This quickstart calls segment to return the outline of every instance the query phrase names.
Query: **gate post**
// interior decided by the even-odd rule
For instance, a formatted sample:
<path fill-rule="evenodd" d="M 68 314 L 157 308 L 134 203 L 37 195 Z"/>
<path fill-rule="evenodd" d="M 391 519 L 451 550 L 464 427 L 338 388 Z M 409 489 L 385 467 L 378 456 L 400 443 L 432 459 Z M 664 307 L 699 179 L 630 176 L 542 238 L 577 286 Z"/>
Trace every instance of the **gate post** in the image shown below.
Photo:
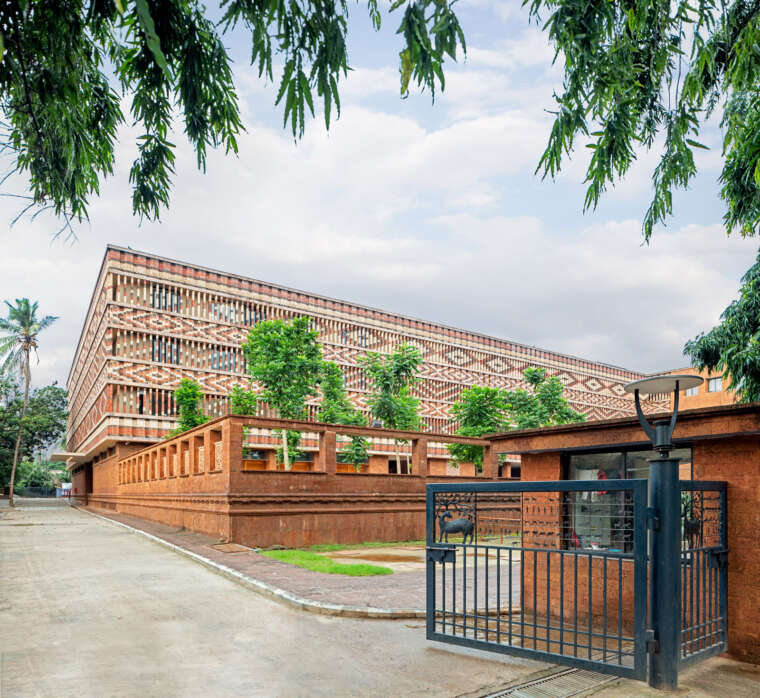
<path fill-rule="evenodd" d="M 651 626 L 654 634 L 655 646 L 649 658 L 649 685 L 658 689 L 673 690 L 677 689 L 681 626 L 680 620 L 681 612 L 681 553 L 679 460 L 670 458 L 650 459 L 649 501 L 654 521 L 651 539 L 650 596 Z"/>

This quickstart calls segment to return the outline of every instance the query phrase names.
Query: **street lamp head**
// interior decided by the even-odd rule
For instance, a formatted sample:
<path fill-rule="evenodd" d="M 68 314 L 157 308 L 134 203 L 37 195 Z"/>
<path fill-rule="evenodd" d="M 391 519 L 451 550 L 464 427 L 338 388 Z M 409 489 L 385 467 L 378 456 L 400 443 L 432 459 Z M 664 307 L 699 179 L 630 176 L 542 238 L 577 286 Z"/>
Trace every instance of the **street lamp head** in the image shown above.
<path fill-rule="evenodd" d="M 699 376 L 690 374 L 665 374 L 651 377 L 632 382 L 624 386 L 625 391 L 634 394 L 635 403 L 638 419 L 644 431 L 652 442 L 654 448 L 662 458 L 667 458 L 673 447 L 672 436 L 677 417 L 680 391 L 698 386 L 703 382 L 703 378 Z M 670 393 L 674 393 L 674 409 L 670 419 L 655 420 L 654 425 L 650 425 L 643 412 L 640 402 L 640 394 L 650 395 L 657 394 Z"/>
<path fill-rule="evenodd" d="M 697 375 L 687 374 L 666 374 L 653 376 L 629 383 L 624 386 L 624 391 L 635 394 L 635 390 L 644 395 L 671 393 L 677 391 L 689 389 L 698 386 L 703 383 L 703 378 Z"/>

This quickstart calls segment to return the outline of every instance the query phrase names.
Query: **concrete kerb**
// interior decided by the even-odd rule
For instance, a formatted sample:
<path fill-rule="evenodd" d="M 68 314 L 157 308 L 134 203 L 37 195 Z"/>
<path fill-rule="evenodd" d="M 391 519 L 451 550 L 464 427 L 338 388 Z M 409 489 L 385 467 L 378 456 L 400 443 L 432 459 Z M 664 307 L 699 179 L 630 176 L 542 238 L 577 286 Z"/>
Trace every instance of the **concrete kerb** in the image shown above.
<path fill-rule="evenodd" d="M 239 571 L 216 562 L 147 532 L 72 504 L 73 508 L 144 537 L 153 542 L 184 556 L 241 585 L 261 595 L 287 606 L 312 613 L 342 617 L 390 620 L 413 619 L 424 619 L 426 615 L 425 610 L 409 609 L 390 609 L 344 605 L 316 601 L 302 597 L 256 579 Z"/>

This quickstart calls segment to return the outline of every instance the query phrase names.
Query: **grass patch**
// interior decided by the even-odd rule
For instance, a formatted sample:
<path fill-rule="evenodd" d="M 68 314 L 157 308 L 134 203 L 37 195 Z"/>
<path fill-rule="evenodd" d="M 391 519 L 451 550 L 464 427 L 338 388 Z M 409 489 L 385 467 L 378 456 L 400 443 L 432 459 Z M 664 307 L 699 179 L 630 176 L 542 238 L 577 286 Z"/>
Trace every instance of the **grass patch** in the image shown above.
<path fill-rule="evenodd" d="M 418 540 L 416 541 L 382 542 L 374 541 L 351 544 L 318 544 L 307 547 L 307 550 L 317 552 L 330 552 L 350 549 L 369 548 L 375 548 L 418 545 L 425 545 L 425 540 Z"/>
<path fill-rule="evenodd" d="M 273 559 L 314 571 L 329 574 L 338 574 L 350 576 L 364 576 L 385 575 L 394 573 L 390 568 L 361 563 L 353 564 L 347 564 L 339 563 L 316 553 L 302 550 L 275 550 L 271 551 L 262 551 L 262 554 Z"/>

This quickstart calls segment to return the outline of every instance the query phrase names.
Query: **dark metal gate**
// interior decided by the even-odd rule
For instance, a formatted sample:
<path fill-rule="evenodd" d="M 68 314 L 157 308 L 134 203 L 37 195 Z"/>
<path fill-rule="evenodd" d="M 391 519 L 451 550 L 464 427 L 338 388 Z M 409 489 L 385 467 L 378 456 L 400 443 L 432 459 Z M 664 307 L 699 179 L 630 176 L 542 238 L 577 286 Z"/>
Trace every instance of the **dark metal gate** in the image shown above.
<path fill-rule="evenodd" d="M 643 480 L 441 484 L 427 486 L 427 635 L 429 639 L 549 661 L 637 679 L 646 678 L 647 548 L 647 482 Z"/>
<path fill-rule="evenodd" d="M 682 540 L 681 549 L 681 626 L 679 668 L 727 650 L 727 565 L 726 482 L 682 481 L 680 485 L 681 493 Z"/>
<path fill-rule="evenodd" d="M 676 481 L 677 461 L 654 459 L 649 480 L 624 480 L 440 484 L 427 486 L 427 635 L 429 639 L 533 658 L 641 680 L 657 686 L 675 686 L 678 670 L 727 649 L 727 564 L 726 487 L 725 482 Z"/>

